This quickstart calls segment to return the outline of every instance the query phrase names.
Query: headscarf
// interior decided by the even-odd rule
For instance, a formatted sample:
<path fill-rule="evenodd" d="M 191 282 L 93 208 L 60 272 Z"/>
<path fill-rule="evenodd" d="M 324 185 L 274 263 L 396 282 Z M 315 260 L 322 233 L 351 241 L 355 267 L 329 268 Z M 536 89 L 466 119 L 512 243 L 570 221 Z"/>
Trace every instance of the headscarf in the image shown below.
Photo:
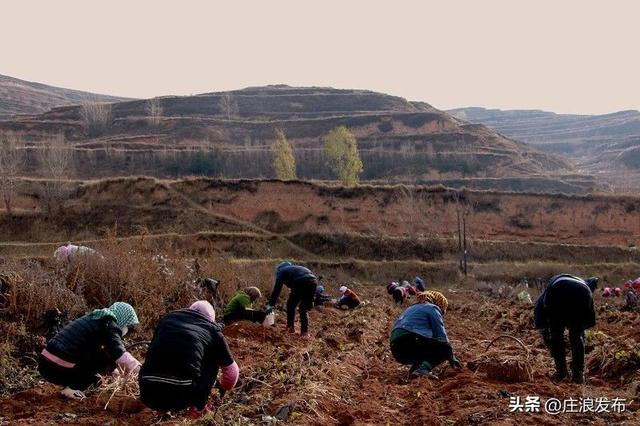
<path fill-rule="evenodd" d="M 256 287 L 249 287 L 244 290 L 244 293 L 248 295 L 252 301 L 254 301 L 262 297 L 261 291 Z"/>
<path fill-rule="evenodd" d="M 200 300 L 193 303 L 188 309 L 194 310 L 198 312 L 208 318 L 211 322 L 215 322 L 216 314 L 215 316 L 215 311 L 212 305 L 208 301 L 204 300 Z"/>
<path fill-rule="evenodd" d="M 426 291 L 417 294 L 418 301 L 422 303 L 430 303 L 436 305 L 441 310 L 443 315 L 446 313 L 448 306 L 448 301 L 445 296 L 441 293 L 437 291 Z"/>
<path fill-rule="evenodd" d="M 585 280 L 585 281 L 589 288 L 591 289 L 592 293 L 597 289 L 599 278 L 597 277 L 591 277 Z"/>
<path fill-rule="evenodd" d="M 125 302 L 116 302 L 109 307 L 110 308 L 96 309 L 89 315 L 94 319 L 98 319 L 106 317 L 113 317 L 120 328 L 137 325 L 139 322 L 137 315 L 133 307 L 129 304 Z"/>
<path fill-rule="evenodd" d="M 293 262 L 286 260 L 279 263 L 276 268 L 276 273 L 280 271 L 282 268 L 293 265 Z"/>

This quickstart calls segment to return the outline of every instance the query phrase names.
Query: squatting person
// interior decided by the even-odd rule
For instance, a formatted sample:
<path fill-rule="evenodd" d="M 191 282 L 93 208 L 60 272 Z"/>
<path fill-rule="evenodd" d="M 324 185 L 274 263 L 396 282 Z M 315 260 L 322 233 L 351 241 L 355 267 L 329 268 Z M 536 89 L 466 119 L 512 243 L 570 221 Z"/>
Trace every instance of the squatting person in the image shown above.
<path fill-rule="evenodd" d="M 410 374 L 415 377 L 420 376 L 431 376 L 432 369 L 447 359 L 452 367 L 459 368 L 460 364 L 455 356 L 444 326 L 443 316 L 446 312 L 448 305 L 446 297 L 439 292 L 429 291 L 420 294 L 421 303 L 417 303 L 406 309 L 394 323 L 390 337 L 391 353 L 400 364 L 411 365 Z"/>
<path fill-rule="evenodd" d="M 540 330 L 544 343 L 549 349 L 554 360 L 556 372 L 550 377 L 557 382 L 568 376 L 567 371 L 565 352 L 564 331 L 568 329 L 572 355 L 571 369 L 573 383 L 584 383 L 584 360 L 585 354 L 584 331 L 596 325 L 596 316 L 592 294 L 597 287 L 598 278 L 593 277 L 586 280 L 567 274 L 563 274 L 552 277 L 544 291 L 537 300 L 535 307 L 535 327 Z"/>
<path fill-rule="evenodd" d="M 123 302 L 116 302 L 108 308 L 95 310 L 71 322 L 50 339 L 38 358 L 38 370 L 45 380 L 64 387 L 62 394 L 70 398 L 81 399 L 85 397 L 83 391 L 90 386 L 98 383 L 99 379 L 98 374 L 104 375 L 113 373 L 118 366 L 125 372 L 138 370 L 140 363 L 126 350 L 122 339 L 129 329 L 139 323 L 137 315 L 132 306 Z"/>
<path fill-rule="evenodd" d="M 189 408 L 188 416 L 195 418 L 202 416 L 210 411 L 208 399 L 221 367 L 222 375 L 219 385 L 223 390 L 231 390 L 235 385 L 239 375 L 239 368 L 232 355 L 219 325 L 215 323 L 215 311 L 209 302 L 202 300 L 194 303 L 187 309 L 176 310 L 163 316 L 158 323 L 139 374 L 140 396 L 143 403 L 154 410 L 166 412 Z"/>
<path fill-rule="evenodd" d="M 349 309 L 354 309 L 360 305 L 361 301 L 358 295 L 354 291 L 350 289 L 346 286 L 341 286 L 339 290 L 342 296 L 337 303 L 337 307 L 342 308 L 343 306 Z"/>
<path fill-rule="evenodd" d="M 263 296 L 257 287 L 249 287 L 237 292 L 225 307 L 224 312 L 224 324 L 230 324 L 237 321 L 246 320 L 261 323 L 265 320 L 266 314 L 265 312 L 253 309 L 253 304 Z"/>

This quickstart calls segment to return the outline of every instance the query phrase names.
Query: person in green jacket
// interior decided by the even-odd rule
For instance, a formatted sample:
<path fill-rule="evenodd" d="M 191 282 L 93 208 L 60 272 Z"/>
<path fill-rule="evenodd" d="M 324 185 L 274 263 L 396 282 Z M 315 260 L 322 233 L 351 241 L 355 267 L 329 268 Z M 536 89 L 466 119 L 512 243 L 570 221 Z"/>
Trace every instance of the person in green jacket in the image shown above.
<path fill-rule="evenodd" d="M 262 297 L 260 290 L 256 287 L 249 287 L 245 289 L 237 292 L 225 307 L 224 312 L 224 323 L 227 324 L 243 320 L 248 320 L 253 322 L 262 323 L 266 316 L 266 312 L 255 310 L 253 308 L 253 303 Z"/>

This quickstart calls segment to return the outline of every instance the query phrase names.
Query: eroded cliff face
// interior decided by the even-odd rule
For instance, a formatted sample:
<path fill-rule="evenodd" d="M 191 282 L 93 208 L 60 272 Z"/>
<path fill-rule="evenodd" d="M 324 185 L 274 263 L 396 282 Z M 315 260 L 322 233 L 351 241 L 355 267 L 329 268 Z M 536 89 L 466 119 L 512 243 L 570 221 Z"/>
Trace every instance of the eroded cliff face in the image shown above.
<path fill-rule="evenodd" d="M 151 230 L 173 228 L 176 232 L 218 230 L 237 232 L 264 229 L 277 233 L 318 232 L 333 233 L 366 233 L 389 236 L 452 236 L 456 234 L 458 210 L 466 212 L 469 234 L 475 238 L 619 245 L 633 244 L 640 236 L 640 198 L 617 196 L 576 196 L 477 191 L 454 191 L 440 187 L 404 186 L 365 186 L 347 188 L 316 183 L 249 180 L 227 181 L 204 179 L 165 181 L 146 178 L 124 178 L 81 184 L 64 204 L 64 214 L 87 218 L 87 226 L 92 227 L 91 216 L 103 227 L 117 223 L 124 229 L 125 223 L 134 222 Z M 20 203 L 24 210 L 37 210 L 37 198 L 23 195 Z M 37 192 L 38 181 L 34 181 L 30 189 L 32 195 Z M 221 218 L 233 218 L 236 222 L 224 225 Z"/>

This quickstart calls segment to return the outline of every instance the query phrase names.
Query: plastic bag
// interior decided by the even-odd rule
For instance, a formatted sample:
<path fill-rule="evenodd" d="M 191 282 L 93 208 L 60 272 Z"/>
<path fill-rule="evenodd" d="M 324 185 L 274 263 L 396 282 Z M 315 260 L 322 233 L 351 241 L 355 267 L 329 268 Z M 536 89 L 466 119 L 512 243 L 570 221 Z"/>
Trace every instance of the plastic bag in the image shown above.
<path fill-rule="evenodd" d="M 275 313 L 271 312 L 272 313 L 267 314 L 262 324 L 262 325 L 266 327 L 273 326 L 275 323 Z"/>

